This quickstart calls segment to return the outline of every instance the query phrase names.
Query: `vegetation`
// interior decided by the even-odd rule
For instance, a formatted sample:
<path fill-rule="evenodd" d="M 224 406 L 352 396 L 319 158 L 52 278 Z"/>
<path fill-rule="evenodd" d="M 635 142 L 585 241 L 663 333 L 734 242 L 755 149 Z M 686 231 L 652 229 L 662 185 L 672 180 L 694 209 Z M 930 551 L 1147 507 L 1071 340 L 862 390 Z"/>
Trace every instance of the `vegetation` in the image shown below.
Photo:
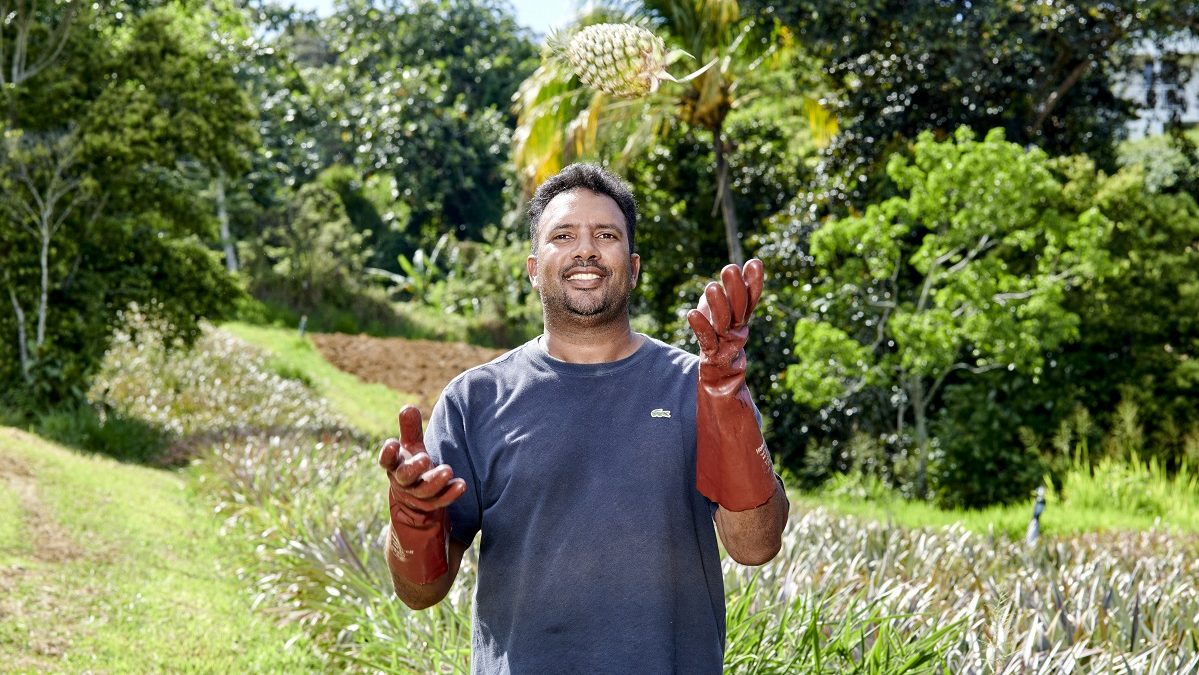
<path fill-rule="evenodd" d="M 10 427 L 0 427 L 0 586 L 0 658 L 6 669 L 19 672 L 104 670 L 115 671 L 191 670 L 248 672 L 321 669 L 322 663 L 307 635 L 296 626 L 277 625 L 252 609 L 253 595 L 237 574 L 252 554 L 252 542 L 222 535 L 221 523 L 211 516 L 211 507 L 188 487 L 196 477 L 121 464 L 103 457 L 84 456 Z"/>
<path fill-rule="evenodd" d="M 81 451 L 144 466 L 80 458 L 17 431 L 0 431 L 1 608 L 0 659 L 29 668 L 96 669 L 79 655 L 91 652 L 117 670 L 167 669 L 184 657 L 203 669 L 460 669 L 467 660 L 468 596 L 417 615 L 392 602 L 377 539 L 382 528 L 372 450 L 407 394 L 365 385 L 325 364 L 298 329 L 426 337 L 512 347 L 540 332 L 540 307 L 523 271 L 528 249 L 522 205 L 535 184 L 564 163 L 582 158 L 619 169 L 639 195 L 642 271 L 635 297 L 635 328 L 687 348 L 691 337 L 682 316 L 726 261 L 764 258 L 768 284 L 748 346 L 749 381 L 766 421 L 768 443 L 802 506 L 783 558 L 752 579 L 729 567 L 730 670 L 1052 672 L 1074 663 L 1094 671 L 1174 672 L 1196 669 L 1194 523 L 1199 521 L 1199 137 L 1179 125 L 1186 64 L 1178 52 L 1199 26 L 1195 3 L 1123 0 L 1050 3 L 651 1 L 600 4 L 569 31 L 604 20 L 632 20 L 695 58 L 670 66 L 676 74 L 713 63 L 694 79 L 622 101 L 593 90 L 548 58 L 500 0 L 341 1 L 324 17 L 273 3 L 7 2 L 0 35 L 0 419 Z M 221 652 L 168 629 L 173 644 L 127 650 L 137 636 L 168 624 L 172 582 L 203 630 L 246 646 Z M 44 561 L 27 533 L 41 523 L 55 533 L 95 530 L 100 552 Z M 1123 142 L 1134 108 L 1163 98 L 1172 117 L 1164 135 Z M 289 628 L 269 628 L 244 611 L 234 576 L 210 574 L 219 559 Z M 1019 546 L 1037 487 L 1046 488 L 1041 544 Z M 63 619 L 79 636 L 31 630 L 63 598 L 78 599 Z M 1156 84 L 1144 102 L 1120 100 L 1114 80 L 1150 74 Z M 1127 72 L 1147 44 L 1160 55 L 1154 70 Z M 226 536 L 201 512 L 217 503 Z M 280 649 L 282 636 L 317 653 Z M 83 510 L 54 500 L 78 493 Z"/>
<path fill-rule="evenodd" d="M 1189 472 L 1170 479 L 1158 468 L 1106 460 L 1090 470 L 1080 450 L 1078 469 L 1067 476 L 1061 495 L 1051 492 L 1040 542 L 1025 546 L 1015 511 L 967 514 L 973 533 L 930 507 L 899 506 L 901 520 L 946 522 L 937 530 L 833 515 L 811 498 L 799 498 L 781 557 L 758 571 L 726 562 L 729 646 L 725 663 L 731 672 L 780 672 L 798 666 L 818 672 L 1010 672 L 1021 669 L 1050 673 L 1071 662 L 1100 671 L 1121 667 L 1126 658 L 1132 669 L 1175 673 L 1199 663 L 1199 626 L 1193 621 L 1199 590 L 1194 584 L 1195 523 L 1199 521 L 1199 485 Z M 285 398 L 271 395 L 290 384 L 269 373 L 270 356 L 247 354 L 236 341 L 213 332 L 198 343 L 196 359 L 212 365 L 212 376 L 182 384 L 180 396 L 195 407 L 165 406 L 164 425 L 179 429 L 173 415 L 203 418 L 225 408 L 221 382 L 236 382 L 242 395 L 264 401 L 260 407 L 240 409 L 237 436 L 203 436 L 192 444 L 204 494 L 216 502 L 230 532 L 256 542 L 257 560 L 245 569 L 261 608 L 301 625 L 324 658 L 340 669 L 465 672 L 469 663 L 470 603 L 475 553 L 468 553 L 462 577 L 447 601 L 428 611 L 411 612 L 394 599 L 381 545 L 386 511 L 379 508 L 379 477 L 370 441 L 352 431 L 321 428 L 325 404 L 300 390 Z M 130 367 L 118 357 L 104 371 L 113 409 L 130 415 L 147 404 L 133 392 L 167 388 L 145 375 L 167 371 Z M 283 413 L 311 423 L 280 432 L 272 427 Z M 161 352 L 150 342 L 128 351 L 156 363 Z M 880 487 L 873 499 L 890 499 Z M 1027 503 L 1018 517 L 1027 523 Z M 397 648 L 420 643 L 420 650 Z"/>

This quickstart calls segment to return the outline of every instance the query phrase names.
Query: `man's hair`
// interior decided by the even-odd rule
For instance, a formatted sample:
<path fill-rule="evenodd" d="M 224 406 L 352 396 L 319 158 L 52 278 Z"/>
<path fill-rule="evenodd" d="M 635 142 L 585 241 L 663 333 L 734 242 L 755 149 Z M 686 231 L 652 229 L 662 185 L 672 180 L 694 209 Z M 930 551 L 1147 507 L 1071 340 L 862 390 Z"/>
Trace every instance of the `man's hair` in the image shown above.
<path fill-rule="evenodd" d="M 637 210 L 635 198 L 628 186 L 617 176 L 598 166 L 584 163 L 575 163 L 566 167 L 542 183 L 537 189 L 528 206 L 529 230 L 533 253 L 537 252 L 539 222 L 546 207 L 553 198 L 562 193 L 579 188 L 584 188 L 598 194 L 608 196 L 614 200 L 623 214 L 627 230 L 629 251 L 631 255 L 634 251 Z"/>

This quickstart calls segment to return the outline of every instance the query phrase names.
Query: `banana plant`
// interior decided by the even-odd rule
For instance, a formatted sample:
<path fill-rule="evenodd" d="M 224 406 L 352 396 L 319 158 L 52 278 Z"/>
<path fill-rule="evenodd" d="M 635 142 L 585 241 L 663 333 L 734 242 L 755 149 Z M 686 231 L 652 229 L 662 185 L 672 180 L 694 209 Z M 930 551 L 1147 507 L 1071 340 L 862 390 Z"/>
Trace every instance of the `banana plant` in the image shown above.
<path fill-rule="evenodd" d="M 426 304 L 437 305 L 437 285 L 447 275 L 439 262 L 452 240 L 452 234 L 447 232 L 438 239 L 431 251 L 427 252 L 422 248 L 418 248 L 410 258 L 401 253 L 396 260 L 404 274 L 400 274 L 379 268 L 369 267 L 364 270 L 368 275 L 382 277 L 392 281 L 394 291 L 408 294 L 412 299 Z"/>

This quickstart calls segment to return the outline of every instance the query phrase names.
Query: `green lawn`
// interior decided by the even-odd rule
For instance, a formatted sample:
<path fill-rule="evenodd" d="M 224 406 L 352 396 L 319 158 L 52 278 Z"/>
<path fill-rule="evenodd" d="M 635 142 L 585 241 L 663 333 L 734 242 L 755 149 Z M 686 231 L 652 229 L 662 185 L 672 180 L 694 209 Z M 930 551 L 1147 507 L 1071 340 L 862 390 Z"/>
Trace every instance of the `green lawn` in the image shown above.
<path fill-rule="evenodd" d="M 402 406 L 415 401 L 415 396 L 399 393 L 381 384 L 364 382 L 355 376 L 339 370 L 325 360 L 307 337 L 300 337 L 294 329 L 253 325 L 234 322 L 219 326 L 225 331 L 270 353 L 273 369 L 280 375 L 305 382 L 320 396 L 328 400 L 338 414 L 353 428 L 380 438 L 397 434 L 396 415 Z"/>
<path fill-rule="evenodd" d="M 297 626 L 281 628 L 252 608 L 251 580 L 238 579 L 237 569 L 250 553 L 247 541 L 221 535 L 220 519 L 194 494 L 187 475 L 117 463 L 106 458 L 81 455 L 11 427 L 0 427 L 0 665 L 2 671 L 203 672 L 295 672 L 321 669 L 308 639 Z"/>
<path fill-rule="evenodd" d="M 1040 518 L 1041 532 L 1046 535 L 1065 535 L 1104 531 L 1138 531 L 1156 528 L 1168 531 L 1192 533 L 1199 532 L 1199 490 L 1193 477 L 1185 475 L 1168 477 L 1162 471 L 1133 462 L 1104 461 L 1091 472 L 1077 466 L 1065 476 L 1064 499 L 1047 489 L 1045 510 Z M 822 507 L 842 513 L 912 528 L 947 526 L 956 523 L 979 534 L 1002 533 L 1019 540 L 1024 537 L 1033 512 L 1034 501 L 1031 496 L 1027 502 L 970 510 L 943 510 L 928 502 L 908 501 L 876 485 L 855 484 L 852 479 L 833 480 L 826 488 L 813 492 L 791 494 L 792 502 L 802 507 Z"/>

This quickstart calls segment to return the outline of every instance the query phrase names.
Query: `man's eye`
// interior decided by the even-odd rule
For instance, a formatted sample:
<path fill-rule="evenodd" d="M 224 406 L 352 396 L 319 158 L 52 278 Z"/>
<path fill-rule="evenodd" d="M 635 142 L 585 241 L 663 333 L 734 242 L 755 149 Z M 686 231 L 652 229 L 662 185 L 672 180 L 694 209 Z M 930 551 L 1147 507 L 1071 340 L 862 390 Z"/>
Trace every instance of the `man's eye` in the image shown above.
<path fill-rule="evenodd" d="M 614 235 L 610 233 L 601 233 L 599 236 L 603 238 L 614 238 Z"/>

